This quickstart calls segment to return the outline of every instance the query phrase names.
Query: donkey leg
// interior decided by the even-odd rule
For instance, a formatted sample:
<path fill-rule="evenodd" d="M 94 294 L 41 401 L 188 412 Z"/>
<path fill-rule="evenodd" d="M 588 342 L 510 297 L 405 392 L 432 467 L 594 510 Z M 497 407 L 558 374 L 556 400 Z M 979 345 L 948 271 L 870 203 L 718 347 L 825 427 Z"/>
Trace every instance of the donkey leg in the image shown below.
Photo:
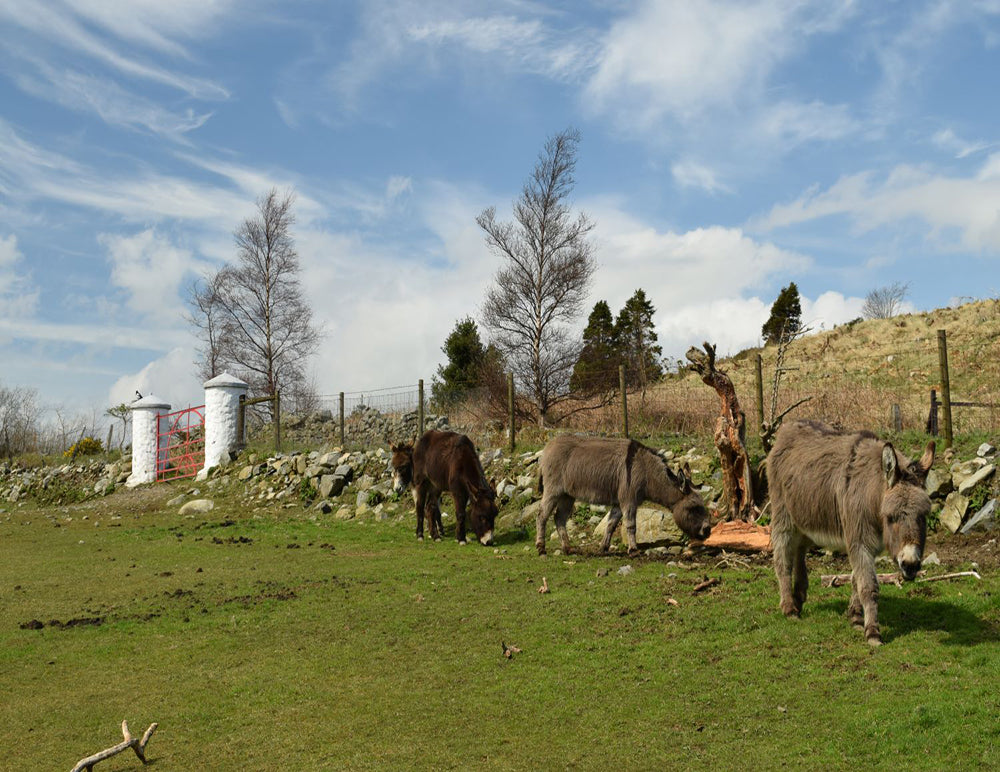
<path fill-rule="evenodd" d="M 601 550 L 605 553 L 609 551 L 611 539 L 622 518 L 623 513 L 619 506 L 615 504 L 610 511 L 608 518 L 607 528 L 604 537 L 602 541 Z"/>
<path fill-rule="evenodd" d="M 536 548 L 539 555 L 546 555 L 546 523 L 557 503 L 557 497 L 548 493 L 544 493 L 541 506 L 536 517 Z"/>
<path fill-rule="evenodd" d="M 847 615 L 852 625 L 855 629 L 864 630 L 864 616 L 863 609 L 858 594 L 857 586 L 852 574 L 852 591 L 850 600 L 847 611 Z"/>
<path fill-rule="evenodd" d="M 568 533 L 566 525 L 573 510 L 574 503 L 574 499 L 567 496 L 562 496 L 557 502 L 555 514 L 555 524 L 560 537 L 562 550 L 565 555 L 571 552 Z"/>
<path fill-rule="evenodd" d="M 637 504 L 634 502 L 624 506 L 625 528 L 628 546 L 628 552 L 630 556 L 638 555 L 638 550 L 636 536 L 636 526 Z"/>
<path fill-rule="evenodd" d="M 440 505 L 440 492 L 434 492 L 427 497 L 426 506 L 426 514 L 431 538 L 435 541 L 440 541 L 443 534 Z"/>
<path fill-rule="evenodd" d="M 805 558 L 806 554 L 806 545 L 803 540 L 799 540 L 797 547 L 793 556 L 793 586 L 792 588 L 793 600 L 800 612 L 806 600 L 808 588 L 808 572 Z"/>
<path fill-rule="evenodd" d="M 460 488 L 452 489 L 451 493 L 455 503 L 456 517 L 456 537 L 459 544 L 464 546 L 467 542 L 466 537 L 466 509 L 468 497 L 467 491 L 462 487 Z"/>
<path fill-rule="evenodd" d="M 852 583 L 863 611 L 864 635 L 870 646 L 879 646 L 882 642 L 878 620 L 878 610 L 879 588 L 873 555 L 863 548 L 855 548 L 849 552 L 849 558 L 852 569 Z"/>
<path fill-rule="evenodd" d="M 416 513 L 416 536 L 418 540 L 423 540 L 423 529 L 424 511 L 426 498 L 426 494 L 420 485 L 414 485 L 412 492 Z"/>
<path fill-rule="evenodd" d="M 793 593 L 792 580 L 793 558 L 797 547 L 794 535 L 788 528 L 775 528 L 775 524 L 772 520 L 772 527 L 771 540 L 773 552 L 773 564 L 779 587 L 780 599 L 780 608 L 785 615 L 791 617 L 799 617 L 802 608 L 796 604 Z"/>

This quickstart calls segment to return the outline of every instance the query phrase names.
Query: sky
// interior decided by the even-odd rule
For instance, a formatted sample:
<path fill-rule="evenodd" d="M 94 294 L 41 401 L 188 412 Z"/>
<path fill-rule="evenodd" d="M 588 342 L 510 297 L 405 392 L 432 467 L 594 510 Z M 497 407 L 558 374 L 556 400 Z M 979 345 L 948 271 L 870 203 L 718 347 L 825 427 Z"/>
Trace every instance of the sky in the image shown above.
<path fill-rule="evenodd" d="M 459 319 L 477 317 L 498 265 L 474 219 L 490 205 L 506 220 L 548 137 L 572 126 L 581 133 L 571 205 L 595 222 L 592 238 L 598 264 L 586 307 L 605 299 L 615 314 L 639 287 L 655 306 L 654 324 L 665 355 L 676 357 L 706 339 L 728 354 L 756 344 L 779 289 L 794 280 L 802 296 L 803 321 L 818 330 L 858 317 L 867 292 L 899 281 L 909 285 L 907 309 L 922 311 L 998 294 L 997 263 L 1000 252 L 1000 0 L 658 0 L 280 0 L 0 0 L 0 385 L 34 388 L 44 406 L 98 411 L 150 391 L 179 407 L 203 402 L 186 302 L 192 281 L 235 259 L 233 231 L 271 187 L 295 190 L 295 236 L 305 294 L 324 336 L 310 375 L 321 396 L 430 382 L 445 358 L 440 347 Z"/>

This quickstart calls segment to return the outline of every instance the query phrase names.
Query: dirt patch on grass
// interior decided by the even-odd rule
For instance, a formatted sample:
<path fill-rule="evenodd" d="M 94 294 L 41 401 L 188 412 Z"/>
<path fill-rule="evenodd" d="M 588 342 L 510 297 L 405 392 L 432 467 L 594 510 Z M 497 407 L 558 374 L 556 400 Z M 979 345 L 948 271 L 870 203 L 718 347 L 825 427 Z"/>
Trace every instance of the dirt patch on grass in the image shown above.
<path fill-rule="evenodd" d="M 76 627 L 89 626 L 99 626 L 105 622 L 104 617 L 77 617 L 64 622 L 56 619 L 51 620 L 45 623 L 35 619 L 20 624 L 20 629 L 24 629 L 39 630 L 45 627 L 51 627 L 61 629 L 68 629 Z"/>

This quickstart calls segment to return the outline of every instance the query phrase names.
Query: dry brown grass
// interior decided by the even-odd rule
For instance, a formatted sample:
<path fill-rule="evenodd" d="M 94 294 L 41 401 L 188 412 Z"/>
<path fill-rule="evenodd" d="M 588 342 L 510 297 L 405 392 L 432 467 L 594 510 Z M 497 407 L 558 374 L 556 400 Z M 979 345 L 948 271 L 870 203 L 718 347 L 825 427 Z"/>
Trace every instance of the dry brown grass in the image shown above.
<path fill-rule="evenodd" d="M 892 405 L 900 405 L 903 430 L 923 431 L 927 422 L 932 388 L 941 396 L 937 330 L 946 329 L 952 400 L 1000 404 L 1000 300 L 986 300 L 928 312 L 903 315 L 891 319 L 862 321 L 811 334 L 793 342 L 785 353 L 784 366 L 790 368 L 784 375 L 779 389 L 778 412 L 805 397 L 812 397 L 790 415 L 797 418 L 815 418 L 849 427 L 882 431 L 890 428 Z M 711 434 L 719 409 L 718 396 L 693 373 L 683 372 L 666 378 L 642 394 L 628 394 L 630 434 L 640 438 L 672 433 Z M 754 386 L 756 353 L 762 354 L 765 404 L 768 414 L 777 347 L 767 346 L 720 359 L 717 365 L 731 376 L 750 426 L 757 426 L 758 409 Z M 573 415 L 560 423 L 560 427 L 614 435 L 621 429 L 621 406 L 618 402 Z M 955 435 L 1000 431 L 1000 408 L 956 407 L 953 411 Z M 462 411 L 466 420 L 452 421 L 471 427 L 483 426 L 475 417 L 487 411 L 468 406 Z M 494 439 L 498 431 L 482 427 L 483 439 Z"/>

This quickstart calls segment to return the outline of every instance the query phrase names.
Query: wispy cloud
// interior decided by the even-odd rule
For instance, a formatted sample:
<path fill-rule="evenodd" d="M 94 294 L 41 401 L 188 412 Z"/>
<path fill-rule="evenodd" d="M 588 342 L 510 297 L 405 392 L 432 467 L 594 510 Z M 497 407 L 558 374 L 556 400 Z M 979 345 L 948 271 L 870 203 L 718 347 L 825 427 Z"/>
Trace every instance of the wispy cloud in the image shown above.
<path fill-rule="evenodd" d="M 691 187 L 704 190 L 709 193 L 715 193 L 719 192 L 728 193 L 732 192 L 731 188 L 720 181 L 714 171 L 708 167 L 689 159 L 685 159 L 675 162 L 671 167 L 671 172 L 677 184 L 683 187 Z"/>
<path fill-rule="evenodd" d="M 25 92 L 76 111 L 94 113 L 109 125 L 147 131 L 178 140 L 183 140 L 183 135 L 202 126 L 211 116 L 210 112 L 196 113 L 191 108 L 179 113 L 168 110 L 146 98 L 126 90 L 112 80 L 71 70 L 58 70 L 36 59 L 38 77 L 23 72 L 15 76 L 15 82 Z"/>
<path fill-rule="evenodd" d="M 951 177 L 932 173 L 924 169 L 906 165 L 897 166 L 881 181 L 874 172 L 863 172 L 843 177 L 827 189 L 811 189 L 793 202 L 775 206 L 758 224 L 765 230 L 786 227 L 826 217 L 841 215 L 849 217 L 860 232 L 909 220 L 924 222 L 928 242 L 946 250 L 962 248 L 978 252 L 1000 252 L 1000 219 L 996 216 L 1000 208 L 1000 155 L 987 160 L 974 177 Z"/>
<path fill-rule="evenodd" d="M 30 276 L 24 269 L 24 255 L 19 251 L 17 237 L 12 234 L 5 237 L 0 237 L 0 317 L 28 319 L 33 317 L 38 304 L 40 290 L 32 284 Z"/>
<path fill-rule="evenodd" d="M 113 9 L 99 12 L 96 3 L 79 3 L 79 10 L 88 12 L 82 19 L 61 3 L 39 1 L 26 3 L 15 0 L 0 0 L 0 19 L 4 19 L 11 25 L 8 30 L 17 27 L 45 41 L 77 54 L 83 54 L 125 76 L 158 84 L 178 90 L 194 98 L 206 100 L 228 99 L 229 91 L 211 80 L 187 75 L 164 66 L 146 62 L 120 52 L 113 43 L 90 31 L 80 22 L 102 20 L 120 35 L 131 29 L 133 40 L 153 41 L 155 37 L 151 26 L 139 24 L 140 14 L 124 12 L 124 19 L 130 21 L 109 25 L 114 17 Z M 15 53 L 24 51 L 28 44 L 23 38 L 8 32 L 3 38 L 9 50 Z M 158 16 L 150 2 L 137 5 Z"/>

